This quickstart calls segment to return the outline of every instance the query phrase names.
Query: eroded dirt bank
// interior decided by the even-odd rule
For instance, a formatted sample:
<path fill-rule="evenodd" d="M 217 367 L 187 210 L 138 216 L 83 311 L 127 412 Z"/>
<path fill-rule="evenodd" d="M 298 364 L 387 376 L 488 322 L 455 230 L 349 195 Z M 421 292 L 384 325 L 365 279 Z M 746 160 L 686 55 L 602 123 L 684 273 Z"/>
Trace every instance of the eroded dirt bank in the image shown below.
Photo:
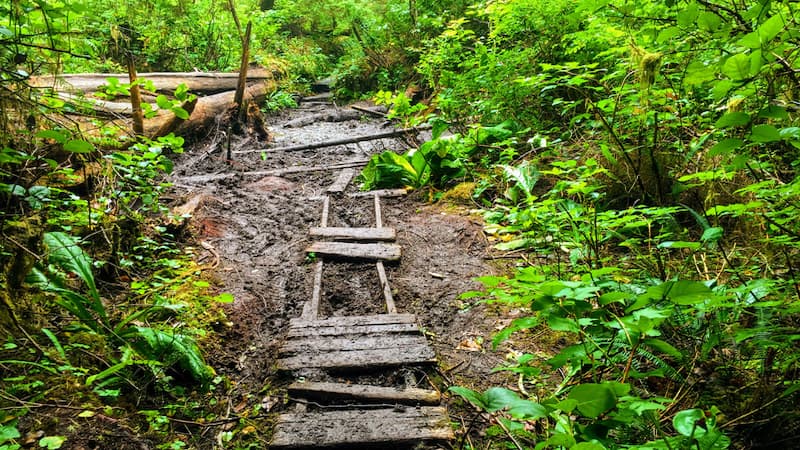
<path fill-rule="evenodd" d="M 271 118 L 268 124 L 273 134 L 273 142 L 233 141 L 229 147 L 234 161 L 224 161 L 229 145 L 226 141 L 196 147 L 178 159 L 173 177 L 177 199 L 200 201 L 190 223 L 201 259 L 215 267 L 212 272 L 222 289 L 236 297 L 226 310 L 230 325 L 219 329 L 219 347 L 209 349 L 209 362 L 234 381 L 230 402 L 242 409 L 260 404 L 262 412 L 279 412 L 285 406 L 285 386 L 292 380 L 277 376 L 274 367 L 277 349 L 284 339 L 289 319 L 299 316 L 312 291 L 313 268 L 303 251 L 311 242 L 307 235 L 310 227 L 319 225 L 322 206 L 321 196 L 341 170 L 302 171 L 301 167 L 357 164 L 386 149 L 401 151 L 408 145 L 401 139 L 386 139 L 308 151 L 274 152 L 274 148 L 381 133 L 392 129 L 391 125 L 379 119 L 365 117 L 339 122 L 316 122 L 300 127 L 285 127 L 312 115 L 330 112 L 332 104 L 304 104 L 300 108 Z M 429 205 L 413 194 L 382 200 L 384 226 L 396 227 L 403 252 L 401 263 L 387 266 L 387 273 L 399 312 L 416 313 L 439 359 L 439 370 L 413 374 L 420 387 L 441 389 L 458 382 L 481 386 L 499 375 L 490 375 L 490 369 L 502 362 L 503 353 L 492 352 L 482 339 L 500 326 L 499 320 L 485 307 L 464 308 L 457 296 L 478 287 L 472 278 L 496 271 L 486 260 L 487 243 L 478 220 L 462 208 Z M 337 263 L 325 265 L 320 313 L 326 317 L 385 312 L 381 289 L 373 268 L 360 264 Z M 371 197 L 348 197 L 358 189 L 357 185 L 351 183 L 345 194 L 332 199 L 329 226 L 375 226 Z M 399 372 L 394 374 L 381 374 L 379 382 L 388 386 L 409 380 L 407 375 Z M 455 421 L 463 420 L 457 412 L 450 417 Z M 263 441 L 266 445 L 270 430 L 265 430 Z"/>

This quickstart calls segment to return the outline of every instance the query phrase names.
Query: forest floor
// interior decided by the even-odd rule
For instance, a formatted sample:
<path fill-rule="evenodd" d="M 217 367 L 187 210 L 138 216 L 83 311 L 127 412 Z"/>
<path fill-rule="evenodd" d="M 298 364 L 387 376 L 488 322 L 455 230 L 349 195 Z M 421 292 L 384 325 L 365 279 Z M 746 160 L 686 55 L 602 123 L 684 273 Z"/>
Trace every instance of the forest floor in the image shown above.
<path fill-rule="evenodd" d="M 172 178 L 176 203 L 199 202 L 189 225 L 202 262 L 213 267 L 212 276 L 222 292 L 232 293 L 236 299 L 224 310 L 230 323 L 204 344 L 209 364 L 233 381 L 229 404 L 237 411 L 260 404 L 263 412 L 275 413 L 286 409 L 286 386 L 293 381 L 275 371 L 276 354 L 285 337 L 290 319 L 300 316 L 304 304 L 311 296 L 315 268 L 303 250 L 310 244 L 309 227 L 319 226 L 322 207 L 321 197 L 338 176 L 339 169 L 308 172 L 262 173 L 269 170 L 332 165 L 367 160 L 372 154 L 387 150 L 404 151 L 409 145 L 401 139 L 386 139 L 305 151 L 273 151 L 268 149 L 382 133 L 394 129 L 386 120 L 366 117 L 338 122 L 319 120 L 301 127 L 285 126 L 333 112 L 336 106 L 315 101 L 267 118 L 272 140 L 268 144 L 249 138 L 199 144 L 179 157 Z M 504 349 L 492 350 L 488 337 L 512 320 L 506 314 L 498 315 L 491 305 L 464 304 L 458 295 L 480 287 L 474 278 L 504 271 L 502 260 L 493 261 L 480 216 L 470 213 L 468 205 L 432 204 L 413 192 L 401 197 L 382 198 L 383 225 L 395 228 L 403 253 L 399 263 L 386 266 L 398 313 L 415 313 L 439 360 L 437 369 L 414 374 L 420 388 L 443 390 L 454 383 L 481 389 L 500 382 L 508 375 L 490 372 L 504 361 Z M 325 264 L 320 317 L 377 314 L 385 312 L 381 287 L 373 265 L 350 263 Z M 331 199 L 329 226 L 374 227 L 372 198 L 342 195 Z M 378 383 L 390 386 L 407 379 L 404 370 L 380 373 Z M 452 422 L 470 423 L 473 414 L 463 408 L 450 412 Z M 344 194 L 358 192 L 357 183 L 351 183 Z M 223 158 L 230 147 L 232 162 Z M 363 380 L 335 380 L 355 383 Z"/>

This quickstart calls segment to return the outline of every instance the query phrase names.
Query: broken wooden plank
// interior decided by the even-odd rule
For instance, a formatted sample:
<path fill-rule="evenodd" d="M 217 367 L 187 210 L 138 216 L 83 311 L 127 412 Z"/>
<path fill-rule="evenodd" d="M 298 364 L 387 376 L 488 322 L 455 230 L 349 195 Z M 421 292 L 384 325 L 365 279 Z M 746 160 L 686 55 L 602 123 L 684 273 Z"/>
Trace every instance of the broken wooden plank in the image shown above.
<path fill-rule="evenodd" d="M 455 439 L 444 407 L 395 408 L 312 412 L 280 415 L 277 420 L 276 430 L 269 448 L 276 449 L 324 448 L 344 448 L 373 447 L 385 445 L 389 448 L 401 448 L 425 441 L 445 441 Z"/>
<path fill-rule="evenodd" d="M 339 175 L 333 184 L 327 188 L 327 193 L 340 193 L 344 191 L 352 179 L 356 172 L 351 168 L 348 169 L 345 169 L 340 172 Z"/>
<path fill-rule="evenodd" d="M 286 341 L 280 349 L 279 354 L 284 357 L 301 353 L 343 351 L 374 350 L 400 348 L 427 345 L 425 337 L 420 334 L 396 333 L 380 333 L 382 334 L 322 336 L 306 336 Z"/>
<path fill-rule="evenodd" d="M 323 382 L 294 382 L 288 388 L 289 395 L 323 402 L 331 402 L 345 400 L 354 400 L 361 403 L 393 403 L 409 405 L 437 405 L 440 401 L 440 395 L 437 391 L 414 388 L 405 388 L 385 387 L 366 385 Z"/>
<path fill-rule="evenodd" d="M 435 354 L 432 348 L 426 344 L 400 348 L 396 347 L 373 350 L 311 352 L 299 354 L 278 359 L 277 364 L 279 370 L 290 371 L 311 368 L 342 370 L 358 369 L 368 371 L 383 368 L 410 365 L 425 365 L 435 363 Z"/>
<path fill-rule="evenodd" d="M 313 238 L 320 238 L 337 239 L 359 241 L 392 241 L 396 240 L 396 230 L 392 228 L 367 228 L 345 227 L 312 227 L 309 231 L 309 236 Z"/>
<path fill-rule="evenodd" d="M 314 243 L 305 250 L 307 253 L 352 259 L 365 259 L 389 261 L 396 261 L 400 259 L 401 255 L 401 248 L 398 244 L 376 243 L 358 243 L 336 242 L 324 242 L 320 241 Z"/>

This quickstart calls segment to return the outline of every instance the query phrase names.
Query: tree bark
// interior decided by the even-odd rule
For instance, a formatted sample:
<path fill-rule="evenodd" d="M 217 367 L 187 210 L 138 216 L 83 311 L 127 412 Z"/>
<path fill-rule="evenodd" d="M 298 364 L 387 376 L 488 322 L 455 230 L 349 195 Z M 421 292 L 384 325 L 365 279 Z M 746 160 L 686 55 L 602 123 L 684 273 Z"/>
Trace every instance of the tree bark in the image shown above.
<path fill-rule="evenodd" d="M 128 67 L 129 81 L 131 85 L 130 92 L 130 99 L 132 110 L 133 130 L 136 135 L 142 135 L 144 131 L 143 117 L 143 113 L 141 105 L 141 96 L 139 86 L 136 82 L 137 80 L 137 76 L 133 54 L 128 54 Z"/>
<path fill-rule="evenodd" d="M 236 112 L 235 91 L 225 92 L 198 98 L 193 110 L 188 120 L 181 122 L 173 131 L 176 135 L 204 137 L 208 130 L 216 129 L 218 124 L 229 121 L 235 117 Z M 244 91 L 242 100 L 258 104 L 265 101 L 268 94 L 276 89 L 276 81 L 269 79 L 250 85 Z M 155 118 L 148 121 L 146 128 L 150 137 L 157 137 L 157 130 L 162 129 L 165 122 L 173 119 L 169 118 Z"/>
<path fill-rule="evenodd" d="M 246 28 L 246 31 L 242 40 L 242 56 L 240 66 L 239 76 L 236 89 L 234 101 L 237 107 L 237 115 L 241 115 L 243 108 L 243 99 L 247 76 L 249 56 L 249 48 L 252 26 L 252 22 L 249 21 Z M 231 5 L 233 7 L 232 2 Z"/>
<path fill-rule="evenodd" d="M 152 81 L 159 93 L 172 93 L 179 84 L 185 84 L 191 92 L 201 94 L 212 94 L 236 89 L 239 77 L 239 73 L 205 72 L 156 72 L 152 73 L 137 73 L 138 77 Z M 107 84 L 106 78 L 117 78 L 123 81 L 128 78 L 128 74 L 119 74 L 82 73 L 84 74 L 66 74 L 55 76 L 50 75 L 33 77 L 28 81 L 31 87 L 44 89 L 49 88 L 59 92 L 80 93 L 88 93 L 98 91 L 100 86 Z M 248 70 L 247 83 L 260 82 L 272 79 L 276 77 L 272 72 L 265 69 L 252 69 Z"/>

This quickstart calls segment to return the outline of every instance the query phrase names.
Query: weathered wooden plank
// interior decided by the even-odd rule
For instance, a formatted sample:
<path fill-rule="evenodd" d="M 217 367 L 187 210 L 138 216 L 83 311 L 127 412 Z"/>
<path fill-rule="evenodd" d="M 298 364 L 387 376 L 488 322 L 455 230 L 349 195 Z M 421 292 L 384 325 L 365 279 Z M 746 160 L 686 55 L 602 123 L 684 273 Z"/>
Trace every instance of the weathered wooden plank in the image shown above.
<path fill-rule="evenodd" d="M 352 179 L 356 172 L 352 169 L 343 169 L 339 174 L 337 178 L 332 185 L 328 187 L 326 191 L 329 193 L 340 193 L 344 191 Z"/>
<path fill-rule="evenodd" d="M 326 195 L 323 199 L 323 207 L 321 215 L 321 227 L 327 227 L 329 217 L 330 203 L 330 197 Z"/>
<path fill-rule="evenodd" d="M 319 312 L 319 307 L 322 291 L 323 260 L 319 259 L 315 265 L 314 280 L 311 299 L 304 304 L 301 318 L 307 320 L 316 320 Z"/>
<path fill-rule="evenodd" d="M 376 314 L 374 315 L 354 316 L 332 317 L 316 320 L 305 320 L 301 318 L 295 318 L 290 320 L 290 328 L 296 328 L 321 327 L 342 326 L 371 325 L 394 324 L 416 324 L 417 320 L 415 314 Z"/>
<path fill-rule="evenodd" d="M 309 236 L 313 238 L 324 238 L 348 240 L 369 241 L 394 241 L 396 238 L 396 230 L 392 228 L 368 228 L 346 227 L 312 227 L 309 231 Z"/>
<path fill-rule="evenodd" d="M 373 447 L 384 445 L 395 448 L 425 441 L 446 441 L 455 438 L 445 411 L 442 407 L 422 407 L 416 408 L 370 409 L 360 410 L 314 412 L 294 414 L 283 414 L 278 417 L 276 429 L 270 448 L 294 449 L 305 448 L 357 448 L 361 446 Z"/>
<path fill-rule="evenodd" d="M 330 336 L 307 336 L 286 341 L 280 350 L 282 356 L 304 352 L 347 351 L 360 350 L 368 350 L 401 348 L 405 346 L 426 345 L 425 337 L 420 334 L 404 334 L 392 333 L 394 334 Z"/>
<path fill-rule="evenodd" d="M 396 197 L 406 195 L 410 190 L 403 188 L 399 189 L 386 189 L 369 191 L 359 192 L 348 194 L 349 197 L 366 197 L 376 195 L 376 194 L 382 197 Z"/>
<path fill-rule="evenodd" d="M 306 252 L 321 255 L 355 259 L 365 259 L 389 261 L 396 261 L 400 259 L 401 255 L 401 248 L 398 244 L 376 243 L 357 243 L 335 242 L 315 242 L 305 250 Z"/>
<path fill-rule="evenodd" d="M 340 351 L 334 351 L 319 353 L 305 353 L 283 358 L 279 358 L 277 364 L 279 369 L 288 371 L 308 368 L 337 369 L 341 370 L 357 368 L 363 370 L 370 370 L 380 368 L 407 365 L 414 365 L 429 364 L 435 362 L 435 354 L 430 346 L 426 343 L 422 345 L 418 345 L 410 347 L 370 350 Z"/>
<path fill-rule="evenodd" d="M 302 336 L 316 335 L 321 336 L 332 336 L 350 334 L 394 333 L 404 333 L 419 332 L 419 327 L 415 324 L 384 324 L 380 325 L 346 326 L 344 327 L 337 326 L 312 328 L 299 328 L 290 330 L 287 337 L 292 338 Z"/>
<path fill-rule="evenodd" d="M 393 299 L 391 288 L 389 284 L 385 269 L 383 262 L 379 261 L 376 264 L 376 265 L 379 276 L 379 281 L 380 281 L 385 302 L 387 306 L 387 311 L 389 314 L 393 314 L 397 313 L 397 309 Z"/>
<path fill-rule="evenodd" d="M 319 382 L 294 382 L 287 388 L 290 396 L 325 402 L 344 400 L 355 400 L 361 403 L 395 403 L 409 405 L 438 405 L 440 401 L 440 395 L 437 391 L 414 388 L 401 388 L 372 386 L 368 385 Z"/>

